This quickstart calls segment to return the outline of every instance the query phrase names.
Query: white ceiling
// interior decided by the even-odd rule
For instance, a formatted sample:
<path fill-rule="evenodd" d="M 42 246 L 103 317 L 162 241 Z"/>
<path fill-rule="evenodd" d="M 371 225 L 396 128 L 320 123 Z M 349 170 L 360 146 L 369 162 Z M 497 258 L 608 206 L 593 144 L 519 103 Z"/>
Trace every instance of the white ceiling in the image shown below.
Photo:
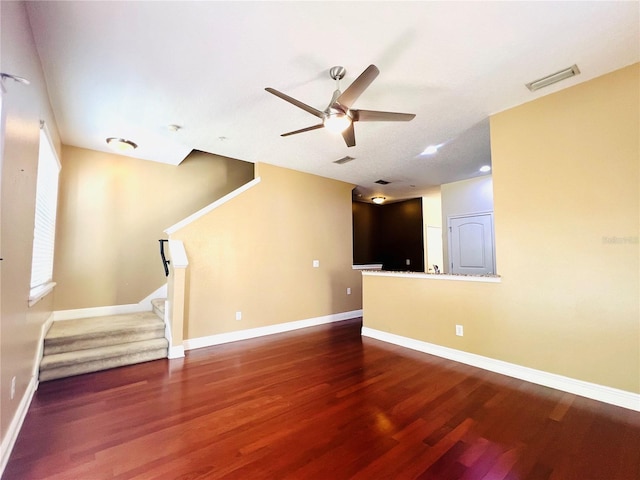
<path fill-rule="evenodd" d="M 481 165 L 490 163 L 488 116 L 625 66 L 640 60 L 639 2 L 237 2 L 30 1 L 27 7 L 62 140 L 67 145 L 107 151 L 106 137 L 128 138 L 140 145 L 132 156 L 177 165 L 193 148 L 251 162 L 265 162 L 357 184 L 364 197 L 379 193 L 391 200 L 418 196 L 431 186 L 476 176 Z M 371 63 L 382 72 L 358 100 L 353 108 L 416 113 L 412 122 L 355 123 L 357 146 L 348 149 L 340 136 L 335 137 L 323 129 L 284 138 L 279 134 L 316 124 L 318 119 L 263 90 L 272 87 L 323 111 L 336 85 L 327 72 L 334 65 L 343 65 L 348 72 L 341 83 L 342 91 Z M 532 94 L 524 84 L 575 64 L 582 70 L 578 76 Z M 420 155 L 429 144 L 445 144 L 436 156 Z M 332 163 L 346 155 L 357 158 L 344 166 Z M 393 182 L 383 187 L 373 183 L 380 178 Z M 169 123 L 184 127 L 176 133 L 168 130 Z"/>

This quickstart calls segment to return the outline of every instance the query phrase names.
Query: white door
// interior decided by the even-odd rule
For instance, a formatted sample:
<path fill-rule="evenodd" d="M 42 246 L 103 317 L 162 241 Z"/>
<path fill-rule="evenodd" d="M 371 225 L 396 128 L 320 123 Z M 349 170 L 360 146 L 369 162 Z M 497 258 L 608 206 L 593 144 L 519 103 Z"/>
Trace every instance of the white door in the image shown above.
<path fill-rule="evenodd" d="M 493 222 L 493 213 L 482 214 L 449 218 L 449 253 L 450 273 L 480 275 L 495 274 Z"/>

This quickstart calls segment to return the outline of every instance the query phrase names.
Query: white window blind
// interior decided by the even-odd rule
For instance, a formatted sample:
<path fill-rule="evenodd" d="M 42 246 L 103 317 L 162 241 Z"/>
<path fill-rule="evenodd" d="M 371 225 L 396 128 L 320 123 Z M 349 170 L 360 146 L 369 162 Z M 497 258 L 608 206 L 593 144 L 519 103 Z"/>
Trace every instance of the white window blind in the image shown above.
<path fill-rule="evenodd" d="M 34 302 L 49 291 L 54 285 L 52 281 L 56 222 L 56 218 L 60 164 L 44 124 L 42 124 L 40 135 L 38 167 L 37 175 L 35 219 L 31 279 L 31 286 L 30 302 Z"/>

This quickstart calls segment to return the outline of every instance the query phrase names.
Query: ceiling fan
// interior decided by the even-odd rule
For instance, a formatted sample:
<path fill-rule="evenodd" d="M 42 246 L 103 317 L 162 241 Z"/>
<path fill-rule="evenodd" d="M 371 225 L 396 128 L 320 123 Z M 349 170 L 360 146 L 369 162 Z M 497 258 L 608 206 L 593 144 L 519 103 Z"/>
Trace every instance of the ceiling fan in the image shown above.
<path fill-rule="evenodd" d="M 323 111 L 316 109 L 272 88 L 264 88 L 267 92 L 271 93 L 321 119 L 321 123 L 312 126 L 282 134 L 283 137 L 323 128 L 336 133 L 341 133 L 348 147 L 356 146 L 353 123 L 360 121 L 368 122 L 373 121 L 410 121 L 416 116 L 414 114 L 353 109 L 351 107 L 359 97 L 380 73 L 376 65 L 370 65 L 363 72 L 343 93 L 339 88 L 339 82 L 344 76 L 346 72 L 345 68 L 341 66 L 332 67 L 329 72 L 332 79 L 336 80 L 337 87 L 327 108 Z"/>

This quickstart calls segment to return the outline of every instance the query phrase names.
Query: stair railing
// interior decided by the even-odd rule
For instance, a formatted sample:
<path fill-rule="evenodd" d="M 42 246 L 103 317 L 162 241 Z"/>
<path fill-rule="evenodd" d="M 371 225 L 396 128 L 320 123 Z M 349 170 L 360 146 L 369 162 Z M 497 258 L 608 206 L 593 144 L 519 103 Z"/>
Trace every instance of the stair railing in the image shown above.
<path fill-rule="evenodd" d="M 160 245 L 160 253 L 165 273 L 165 276 L 168 277 L 169 275 L 169 269 L 168 265 L 170 264 L 170 260 L 167 260 L 164 249 L 164 244 L 169 241 L 166 239 L 159 239 Z"/>

